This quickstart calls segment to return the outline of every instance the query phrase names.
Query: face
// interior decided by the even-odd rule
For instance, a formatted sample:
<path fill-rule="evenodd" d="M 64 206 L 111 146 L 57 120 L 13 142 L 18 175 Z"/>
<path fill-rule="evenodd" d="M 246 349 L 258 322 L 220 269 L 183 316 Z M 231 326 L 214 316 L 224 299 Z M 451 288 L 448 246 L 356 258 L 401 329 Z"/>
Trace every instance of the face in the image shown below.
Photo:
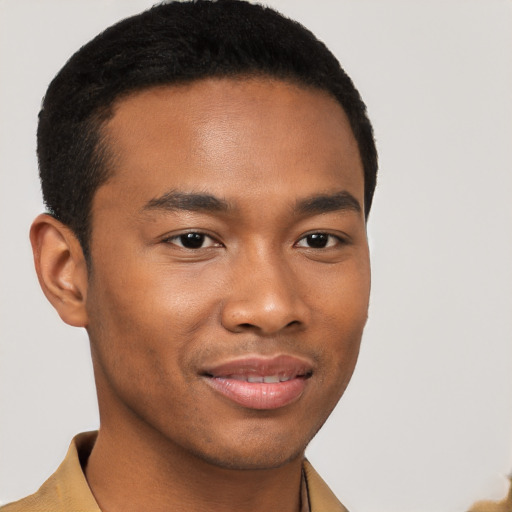
<path fill-rule="evenodd" d="M 268 79 L 235 80 L 209 79 L 190 85 L 149 89 L 121 100 L 105 130 L 116 159 L 112 178 L 98 189 L 93 202 L 91 251 L 92 265 L 87 294 L 88 323 L 104 430 L 120 424 L 139 433 L 154 431 L 169 446 L 224 468 L 275 468 L 299 456 L 326 419 L 344 391 L 353 372 L 367 315 L 370 283 L 369 258 L 365 227 L 363 171 L 356 143 L 346 117 L 339 104 L 323 92 Z"/>

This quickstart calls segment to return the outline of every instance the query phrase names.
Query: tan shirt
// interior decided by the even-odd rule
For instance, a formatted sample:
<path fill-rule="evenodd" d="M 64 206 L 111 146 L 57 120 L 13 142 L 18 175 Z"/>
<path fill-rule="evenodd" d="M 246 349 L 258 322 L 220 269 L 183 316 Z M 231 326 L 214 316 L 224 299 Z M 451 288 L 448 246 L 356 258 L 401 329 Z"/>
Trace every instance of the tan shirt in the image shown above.
<path fill-rule="evenodd" d="M 494 501 L 481 501 L 474 504 L 468 512 L 512 512 L 512 477 L 511 475 L 510 480 L 508 495 L 502 500 L 498 502 Z"/>
<path fill-rule="evenodd" d="M 85 478 L 82 467 L 91 450 L 96 438 L 96 432 L 89 432 L 78 435 L 74 438 L 64 460 L 56 471 L 41 487 L 37 492 L 23 499 L 0 507 L 1 512 L 102 512 L 96 502 Z M 313 512 L 349 512 L 339 501 L 306 459 L 303 465 L 303 512 Z"/>

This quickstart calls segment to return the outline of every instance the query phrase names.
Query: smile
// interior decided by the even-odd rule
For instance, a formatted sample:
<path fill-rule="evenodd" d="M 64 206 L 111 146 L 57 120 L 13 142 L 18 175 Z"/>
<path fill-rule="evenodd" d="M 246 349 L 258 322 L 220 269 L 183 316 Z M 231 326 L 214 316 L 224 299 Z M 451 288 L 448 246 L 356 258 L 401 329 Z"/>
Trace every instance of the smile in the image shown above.
<path fill-rule="evenodd" d="M 284 382 L 288 381 L 292 378 L 291 376 L 277 375 L 266 376 L 248 375 L 232 375 L 234 376 L 227 377 L 235 380 L 244 381 L 251 383 L 273 383 Z"/>
<path fill-rule="evenodd" d="M 208 369 L 202 373 L 207 384 L 217 392 L 230 401 L 249 409 L 267 410 L 281 408 L 298 400 L 305 391 L 308 379 L 313 375 L 312 365 L 307 361 L 291 356 L 279 356 L 272 358 L 253 358 L 232 360 Z"/>

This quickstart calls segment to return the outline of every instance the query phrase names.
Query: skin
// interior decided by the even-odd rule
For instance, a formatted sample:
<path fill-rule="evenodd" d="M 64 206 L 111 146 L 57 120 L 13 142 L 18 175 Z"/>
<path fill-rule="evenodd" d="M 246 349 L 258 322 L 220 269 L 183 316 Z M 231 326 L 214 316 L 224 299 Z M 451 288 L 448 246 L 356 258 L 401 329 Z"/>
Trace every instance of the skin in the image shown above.
<path fill-rule="evenodd" d="M 305 447 L 327 418 L 345 390 L 354 369 L 368 310 L 370 271 L 364 212 L 364 179 L 357 145 L 342 107 L 326 93 L 267 78 L 246 79 L 209 79 L 182 86 L 152 88 L 121 99 L 104 129 L 115 160 L 113 177 L 97 191 L 92 206 L 91 271 L 87 269 L 78 241 L 66 227 L 44 214 L 35 220 L 31 234 L 38 274 L 44 292 L 67 324 L 86 327 L 90 338 L 101 419 L 100 433 L 86 468 L 86 478 L 101 508 L 108 512 L 123 510 L 213 510 L 299 510 L 301 467 Z M 314 370 L 299 398 L 286 406 L 271 410 L 251 410 L 227 399 L 206 384 L 202 369 L 238 357 L 284 355 L 305 358 Z M 170 193 L 206 194 L 226 203 L 226 209 L 163 207 Z M 204 245 L 194 249 L 183 247 L 183 232 L 205 233 Z M 351 196 L 360 206 L 359 210 L 351 203 L 325 200 L 340 193 Z M 325 233 L 326 247 L 311 247 L 311 233 Z M 316 208 L 303 208 L 316 197 Z"/>

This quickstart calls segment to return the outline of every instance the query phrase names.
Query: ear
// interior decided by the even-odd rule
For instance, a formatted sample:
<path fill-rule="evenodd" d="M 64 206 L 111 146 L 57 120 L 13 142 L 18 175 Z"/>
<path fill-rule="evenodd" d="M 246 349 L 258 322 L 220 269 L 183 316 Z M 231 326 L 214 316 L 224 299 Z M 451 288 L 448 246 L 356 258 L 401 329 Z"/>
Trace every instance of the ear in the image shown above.
<path fill-rule="evenodd" d="M 59 221 L 47 214 L 40 214 L 34 221 L 30 230 L 30 238 L 33 252 L 35 267 L 41 288 L 47 298 L 57 311 L 62 320 L 69 325 L 80 327 L 86 327 L 88 322 L 86 307 L 87 285 L 87 266 L 80 243 L 72 231 Z"/>

